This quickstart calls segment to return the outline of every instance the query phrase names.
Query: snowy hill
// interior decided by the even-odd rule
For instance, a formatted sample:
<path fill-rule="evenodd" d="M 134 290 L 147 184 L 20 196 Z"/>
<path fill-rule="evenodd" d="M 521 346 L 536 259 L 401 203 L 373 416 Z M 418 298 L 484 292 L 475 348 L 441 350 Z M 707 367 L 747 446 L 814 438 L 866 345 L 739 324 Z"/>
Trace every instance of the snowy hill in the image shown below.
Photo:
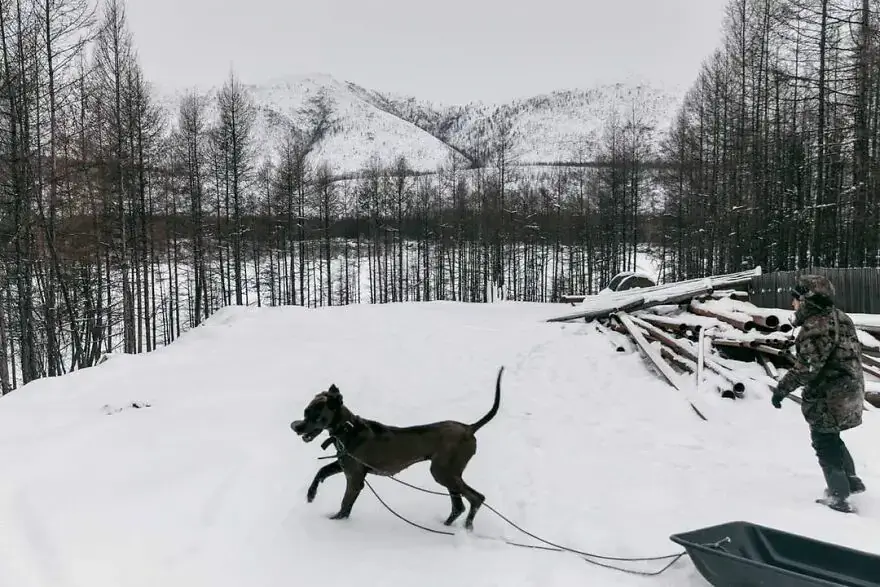
<path fill-rule="evenodd" d="M 244 84 L 252 98 L 257 111 L 254 133 L 257 150 L 261 157 L 273 154 L 290 127 L 306 128 L 305 110 L 311 98 L 323 93 L 332 105 L 336 128 L 320 141 L 312 157 L 312 162 L 327 161 L 335 173 L 346 174 L 362 171 L 374 155 L 387 165 L 403 154 L 413 170 L 434 172 L 455 154 L 466 164 L 477 162 L 492 136 L 492 127 L 502 121 L 511 125 L 515 133 L 517 164 L 532 164 L 592 158 L 603 128 L 615 112 L 622 120 L 630 116 L 634 106 L 648 124 L 660 130 L 667 125 L 680 101 L 680 93 L 637 85 L 620 84 L 583 90 L 565 90 L 505 104 L 487 104 L 476 102 L 460 106 L 439 105 L 423 99 L 374 91 L 350 82 L 344 82 L 323 73 L 278 78 L 262 84 Z M 174 120 L 176 116 L 181 91 L 162 96 L 161 103 Z M 208 114 L 210 121 L 217 118 L 216 97 L 219 86 L 205 91 L 209 106 Z"/>
<path fill-rule="evenodd" d="M 879 470 L 872 458 L 880 436 L 876 414 L 866 413 L 864 426 L 845 435 L 869 491 L 854 499 L 859 515 L 838 514 L 813 503 L 824 485 L 796 404 L 772 410 L 765 389 L 749 389 L 746 399 L 734 402 L 707 394 L 709 423 L 701 421 L 677 392 L 648 371 L 638 354 L 620 354 L 589 324 L 545 324 L 560 306 L 509 303 L 485 305 L 433 303 L 347 306 L 313 310 L 297 308 L 227 308 L 167 347 L 146 355 L 114 357 L 99 366 L 57 378 L 38 380 L 0 400 L 0 585 L 20 587 L 227 587 L 313 584 L 347 586 L 366 576 L 368 585 L 647 585 L 706 586 L 686 556 L 658 578 L 647 579 L 593 566 L 572 555 L 521 549 L 479 537 L 435 535 L 396 520 L 366 488 L 346 522 L 326 518 L 338 509 L 345 481 L 339 476 L 326 480 L 310 505 L 304 494 L 323 457 L 318 440 L 306 445 L 288 428 L 314 394 L 336 382 L 354 413 L 390 424 L 418 424 L 449 418 L 472 422 L 490 408 L 497 367 L 506 365 L 499 415 L 478 433 L 478 450 L 465 473 L 465 480 L 487 496 L 487 503 L 531 532 L 555 542 L 607 556 L 640 557 L 677 553 L 669 534 L 723 521 L 745 519 L 880 553 Z M 439 530 L 448 510 L 449 498 L 423 494 L 382 478 L 367 479 L 389 505 L 414 522 Z M 484 507 L 476 518 L 475 535 L 533 543 Z M 437 489 L 425 464 L 416 464 L 399 478 L 431 490 Z M 619 563 L 638 570 L 656 570 L 664 563 Z"/>
<path fill-rule="evenodd" d="M 535 164 L 589 160 L 593 158 L 606 126 L 615 118 L 622 124 L 634 119 L 656 130 L 655 139 L 667 127 L 679 104 L 679 94 L 643 85 L 614 84 L 586 90 L 562 90 L 500 105 L 472 104 L 463 107 L 437 108 L 428 103 L 405 97 L 376 97 L 380 105 L 423 128 L 465 153 L 476 156 L 479 148 L 492 140 L 492 125 L 504 120 L 511 126 L 514 143 L 513 151 L 517 164 Z"/>
<path fill-rule="evenodd" d="M 374 106 L 345 84 L 329 76 L 315 74 L 280 78 L 261 85 L 243 84 L 257 110 L 253 131 L 254 147 L 260 159 L 275 156 L 290 128 L 307 129 L 308 121 L 305 112 L 311 100 L 322 94 L 327 97 L 336 124 L 326 137 L 317 144 L 311 158 L 314 163 L 325 161 L 330 164 L 332 172 L 342 174 L 357 172 L 364 168 L 375 154 L 385 163 L 391 163 L 400 154 L 406 155 L 410 166 L 416 170 L 435 169 L 439 164 L 448 160 L 453 150 L 430 134 L 411 123 Z M 214 121 L 218 116 L 216 97 L 220 87 L 206 91 L 208 108 L 206 113 L 209 120 Z M 163 99 L 163 104 L 172 115 L 176 115 L 175 107 L 179 102 L 179 93 Z"/>

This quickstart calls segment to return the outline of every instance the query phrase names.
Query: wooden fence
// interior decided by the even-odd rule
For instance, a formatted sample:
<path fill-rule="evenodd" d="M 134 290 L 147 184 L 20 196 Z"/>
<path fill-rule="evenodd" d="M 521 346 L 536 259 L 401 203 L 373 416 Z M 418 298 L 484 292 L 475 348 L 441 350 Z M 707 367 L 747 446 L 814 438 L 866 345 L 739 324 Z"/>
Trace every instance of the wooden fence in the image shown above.
<path fill-rule="evenodd" d="M 756 306 L 791 309 L 791 297 L 790 290 L 800 275 L 807 274 L 818 274 L 827 276 L 834 285 L 836 293 L 836 305 L 845 312 L 858 313 L 880 314 L 880 268 L 823 268 L 818 267 L 801 270 L 768 273 L 752 279 L 749 288 L 749 300 Z"/>

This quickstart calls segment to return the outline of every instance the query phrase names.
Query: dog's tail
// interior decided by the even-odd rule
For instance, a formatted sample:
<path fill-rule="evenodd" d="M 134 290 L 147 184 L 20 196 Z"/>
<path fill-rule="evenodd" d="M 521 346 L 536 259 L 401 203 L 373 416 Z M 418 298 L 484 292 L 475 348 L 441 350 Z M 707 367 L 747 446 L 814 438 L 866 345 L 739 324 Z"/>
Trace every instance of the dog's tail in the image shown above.
<path fill-rule="evenodd" d="M 500 404 L 501 384 L 501 377 L 505 367 L 501 366 L 498 372 L 495 391 L 494 402 L 490 410 L 480 419 L 476 422 L 470 425 L 471 431 L 475 433 L 477 431 L 494 418 L 497 413 Z"/>

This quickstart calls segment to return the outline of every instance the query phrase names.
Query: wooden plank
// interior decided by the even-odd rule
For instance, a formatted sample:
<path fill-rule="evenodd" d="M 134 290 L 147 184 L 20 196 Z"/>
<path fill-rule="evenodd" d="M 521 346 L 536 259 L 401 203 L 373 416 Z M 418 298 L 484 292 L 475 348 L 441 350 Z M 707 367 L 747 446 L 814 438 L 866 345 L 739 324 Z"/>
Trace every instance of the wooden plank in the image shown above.
<path fill-rule="evenodd" d="M 670 346 L 686 357 L 695 362 L 698 360 L 697 352 L 692 349 L 682 341 L 667 334 L 658 328 L 646 322 L 639 317 L 631 316 L 633 321 L 648 332 L 655 338 L 661 342 Z M 734 376 L 734 372 L 730 369 L 709 358 L 704 358 L 705 365 L 711 369 L 717 374 L 728 380 L 733 386 L 734 391 L 738 395 L 744 391 L 744 384 Z"/>
<path fill-rule="evenodd" d="M 862 366 L 864 371 L 874 376 L 875 377 L 880 378 L 880 368 L 879 368 L 866 364 L 865 365 L 864 361 Z"/>
<path fill-rule="evenodd" d="M 584 300 L 584 308 L 578 312 L 548 319 L 547 322 L 562 322 L 580 319 L 592 319 L 606 317 L 617 312 L 653 307 L 659 305 L 681 303 L 711 292 L 718 288 L 727 288 L 747 282 L 753 277 L 760 274 L 761 268 L 757 267 L 753 270 L 654 286 L 592 296 Z"/>
<path fill-rule="evenodd" d="M 866 364 L 880 369 L 880 359 L 863 353 L 862 358 L 863 365 Z"/>
<path fill-rule="evenodd" d="M 631 317 L 625 311 L 615 314 L 619 320 L 646 355 L 654 364 L 660 372 L 668 381 L 672 386 L 686 395 L 690 395 L 678 381 L 677 375 L 671 367 L 655 349 L 651 348 L 649 344 L 640 330 L 633 322 Z M 695 413 L 704 421 L 709 421 L 706 417 L 695 404 L 696 399 L 688 397 L 688 401 Z"/>
<path fill-rule="evenodd" d="M 588 320 L 605 317 L 617 311 L 627 311 L 632 309 L 645 307 L 644 298 L 635 298 L 616 307 L 610 307 L 592 310 L 583 311 L 552 318 L 548 319 L 547 322 L 562 322 L 580 319 Z"/>

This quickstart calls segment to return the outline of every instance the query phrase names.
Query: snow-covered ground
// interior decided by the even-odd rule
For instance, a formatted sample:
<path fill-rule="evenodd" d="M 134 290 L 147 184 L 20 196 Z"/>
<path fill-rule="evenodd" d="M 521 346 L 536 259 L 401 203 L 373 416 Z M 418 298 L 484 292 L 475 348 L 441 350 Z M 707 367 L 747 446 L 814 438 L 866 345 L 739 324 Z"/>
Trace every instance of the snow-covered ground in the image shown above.
<path fill-rule="evenodd" d="M 641 557 L 680 552 L 668 538 L 673 533 L 730 520 L 744 519 L 880 553 L 880 467 L 873 461 L 880 435 L 876 412 L 866 413 L 863 427 L 844 434 L 869 491 L 853 499 L 859 515 L 839 514 L 813 503 L 825 487 L 796 403 L 773 410 L 765 388 L 750 389 L 746 399 L 733 402 L 706 391 L 707 423 L 699 419 L 679 393 L 650 372 L 638 354 L 621 354 L 589 324 L 545 324 L 560 306 L 517 303 L 476 305 L 438 303 L 323 308 L 228 308 L 168 346 L 147 355 L 114 357 L 99 366 L 54 379 L 39 380 L 0 399 L 0 585 L 19 587 L 201 587 L 321 585 L 605 585 L 706 586 L 686 556 L 660 577 L 641 578 L 590 565 L 573 555 L 522 549 L 460 533 L 454 537 L 426 533 L 395 518 L 365 488 L 349 520 L 332 522 L 345 485 L 341 475 L 325 481 L 311 505 L 304 494 L 319 465 L 321 439 L 305 445 L 288 427 L 315 393 L 336 382 L 353 412 L 391 424 L 406 425 L 450 418 L 473 422 L 490 408 L 497 367 L 506 365 L 500 412 L 478 435 L 479 448 L 464 476 L 494 507 L 531 532 L 558 543 L 608 556 Z M 440 530 L 449 507 L 449 499 L 413 491 L 386 478 L 368 479 L 390 506 L 415 522 Z M 475 534 L 533 543 L 484 507 L 476 518 Z M 415 465 L 399 477 L 423 487 L 437 489 L 425 464 Z M 657 570 L 661 563 L 627 565 L 640 570 Z"/>

